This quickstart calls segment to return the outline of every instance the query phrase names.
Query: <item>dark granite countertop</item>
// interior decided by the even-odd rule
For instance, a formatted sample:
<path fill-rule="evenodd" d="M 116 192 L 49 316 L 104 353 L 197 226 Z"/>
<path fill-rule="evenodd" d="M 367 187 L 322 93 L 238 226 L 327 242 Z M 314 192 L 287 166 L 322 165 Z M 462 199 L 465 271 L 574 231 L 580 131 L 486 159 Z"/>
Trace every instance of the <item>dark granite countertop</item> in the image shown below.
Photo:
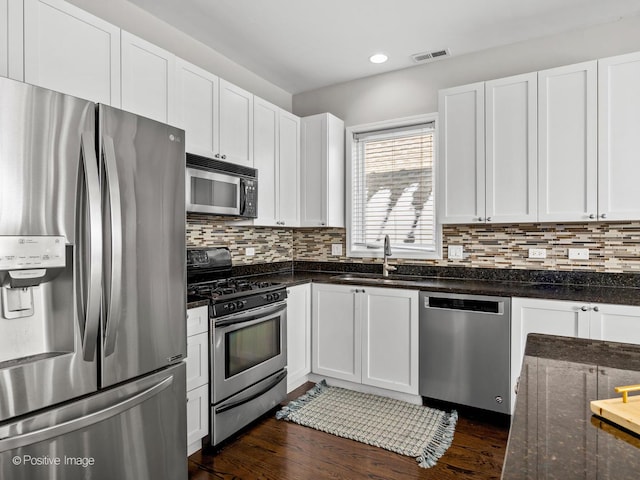
<path fill-rule="evenodd" d="M 594 478 L 628 479 L 637 478 L 640 470 L 640 436 L 622 429 L 590 413 L 590 401 L 619 396 L 613 390 L 613 386 L 640 383 L 640 346 L 611 342 L 529 334 L 520 379 L 515 411 L 512 422 L 502 476 L 502 480 L 537 479 L 581 479 Z"/>
<path fill-rule="evenodd" d="M 351 264 L 332 262 L 280 262 L 272 264 L 262 264 L 234 267 L 233 276 L 249 276 L 267 281 L 279 282 L 289 286 L 312 282 L 411 289 L 427 291 L 513 297 L 536 298 L 594 303 L 604 303 L 640 306 L 640 275 L 630 274 L 603 274 L 591 272 L 559 272 L 442 267 L 420 267 L 400 265 L 398 273 L 383 280 L 380 274 L 380 264 Z M 189 308 L 193 307 L 195 299 L 188 299 Z M 343 275 L 350 275 L 348 280 Z"/>

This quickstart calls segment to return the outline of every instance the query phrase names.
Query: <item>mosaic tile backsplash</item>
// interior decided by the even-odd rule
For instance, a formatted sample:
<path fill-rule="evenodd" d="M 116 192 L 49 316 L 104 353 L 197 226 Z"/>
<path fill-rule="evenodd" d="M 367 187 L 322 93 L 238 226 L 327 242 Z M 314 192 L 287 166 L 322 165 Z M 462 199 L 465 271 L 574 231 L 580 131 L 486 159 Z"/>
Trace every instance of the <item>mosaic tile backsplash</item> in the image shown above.
<path fill-rule="evenodd" d="M 616 273 L 640 273 L 640 222 L 594 223 L 491 225 L 451 225 L 443 227 L 443 260 L 405 260 L 392 258 L 392 263 L 440 266 L 454 266 L 543 270 L 586 271 Z M 227 246 L 232 250 L 234 264 L 269 263 L 279 261 L 328 261 L 362 263 L 380 263 L 382 259 L 359 259 L 331 255 L 331 243 L 341 243 L 346 254 L 346 230 L 336 228 L 312 229 L 303 228 L 299 229 L 246 226 L 231 222 L 226 218 L 189 214 L 187 222 L 187 246 Z M 568 248 L 589 248 L 590 260 L 568 260 Z M 462 245 L 464 249 L 464 260 L 447 260 L 446 255 L 448 245 Z M 528 248 L 545 248 L 547 259 L 528 259 Z M 254 257 L 246 257 L 245 247 L 254 247 L 256 251 Z"/>
<path fill-rule="evenodd" d="M 186 227 L 187 235 L 187 247 L 220 246 L 228 246 L 232 254 L 232 260 L 235 265 L 289 261 L 293 261 L 293 230 L 289 228 L 257 227 L 250 225 L 244 225 L 240 222 L 230 221 L 228 217 L 218 217 L 194 214 L 188 214 Z M 253 247 L 255 251 L 255 256 L 246 256 L 246 247 Z"/>

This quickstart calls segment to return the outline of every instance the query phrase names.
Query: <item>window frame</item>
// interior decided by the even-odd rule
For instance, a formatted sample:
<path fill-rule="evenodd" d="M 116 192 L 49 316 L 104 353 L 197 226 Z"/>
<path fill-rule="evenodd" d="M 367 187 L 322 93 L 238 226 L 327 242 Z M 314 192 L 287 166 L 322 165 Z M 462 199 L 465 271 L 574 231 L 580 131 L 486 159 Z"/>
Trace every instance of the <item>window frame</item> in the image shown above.
<path fill-rule="evenodd" d="M 442 260 L 442 226 L 439 219 L 437 204 L 438 198 L 437 191 L 438 170 L 439 132 L 438 113 L 430 113 L 377 122 L 351 126 L 346 128 L 345 144 L 346 156 L 345 201 L 346 231 L 346 256 L 354 258 L 383 258 L 382 248 L 366 250 L 358 249 L 354 250 L 352 243 L 353 215 L 353 208 L 354 134 L 377 130 L 382 130 L 408 126 L 430 122 L 434 122 L 434 134 L 433 169 L 432 176 L 434 188 L 434 221 L 435 227 L 434 236 L 435 250 L 431 252 L 418 251 L 414 252 L 392 250 L 394 259 L 409 259 Z"/>

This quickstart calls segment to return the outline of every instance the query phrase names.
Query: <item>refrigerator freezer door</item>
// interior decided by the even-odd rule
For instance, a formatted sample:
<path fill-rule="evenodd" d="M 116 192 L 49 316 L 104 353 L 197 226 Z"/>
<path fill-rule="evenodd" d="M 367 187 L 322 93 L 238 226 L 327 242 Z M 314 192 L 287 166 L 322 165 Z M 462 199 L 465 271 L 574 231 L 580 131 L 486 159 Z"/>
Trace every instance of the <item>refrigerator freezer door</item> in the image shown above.
<path fill-rule="evenodd" d="M 16 480 L 48 480 L 53 478 L 106 480 L 119 479 L 187 480 L 186 433 L 186 408 L 185 401 L 186 377 L 185 364 L 181 363 L 153 375 L 110 389 L 56 409 L 42 412 L 36 416 L 23 418 L 19 421 L 0 424 L 0 478 Z"/>
<path fill-rule="evenodd" d="M 30 286 L 23 296 L 28 297 L 31 310 L 24 315 L 10 315 L 11 311 L 18 308 L 6 289 L 11 282 L 8 277 L 21 274 L 0 269 L 0 283 L 4 292 L 0 297 L 0 403 L 0 421 L 46 407 L 95 391 L 97 387 L 97 365 L 96 344 L 100 303 L 101 251 L 99 179 L 95 151 L 95 104 L 90 102 L 0 77 L 0 235 L 5 238 L 4 247 L 10 246 L 11 241 L 47 244 L 47 237 L 64 242 L 64 267 L 47 268 L 40 284 Z M 0 257 L 7 254 L 7 249 L 0 248 Z"/>
<path fill-rule="evenodd" d="M 102 353 L 101 387 L 113 385 L 166 366 L 186 356 L 185 171 L 184 132 L 179 129 L 111 107 L 99 105 L 99 151 L 102 183 L 105 241 L 102 331 L 104 335 Z"/>

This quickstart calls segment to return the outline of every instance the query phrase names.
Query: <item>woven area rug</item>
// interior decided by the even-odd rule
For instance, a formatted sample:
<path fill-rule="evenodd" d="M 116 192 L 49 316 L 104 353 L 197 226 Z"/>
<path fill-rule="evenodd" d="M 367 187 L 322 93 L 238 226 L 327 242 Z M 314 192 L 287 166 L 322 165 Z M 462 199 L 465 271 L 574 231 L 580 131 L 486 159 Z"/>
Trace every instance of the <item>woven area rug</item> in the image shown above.
<path fill-rule="evenodd" d="M 357 392 L 337 387 L 329 387 L 323 379 L 306 393 L 278 411 L 276 417 L 338 436 L 375 446 L 397 453 L 415 458 L 422 468 L 432 467 L 451 445 L 457 420 L 457 411 L 448 413 L 435 409 L 375 395 Z"/>

